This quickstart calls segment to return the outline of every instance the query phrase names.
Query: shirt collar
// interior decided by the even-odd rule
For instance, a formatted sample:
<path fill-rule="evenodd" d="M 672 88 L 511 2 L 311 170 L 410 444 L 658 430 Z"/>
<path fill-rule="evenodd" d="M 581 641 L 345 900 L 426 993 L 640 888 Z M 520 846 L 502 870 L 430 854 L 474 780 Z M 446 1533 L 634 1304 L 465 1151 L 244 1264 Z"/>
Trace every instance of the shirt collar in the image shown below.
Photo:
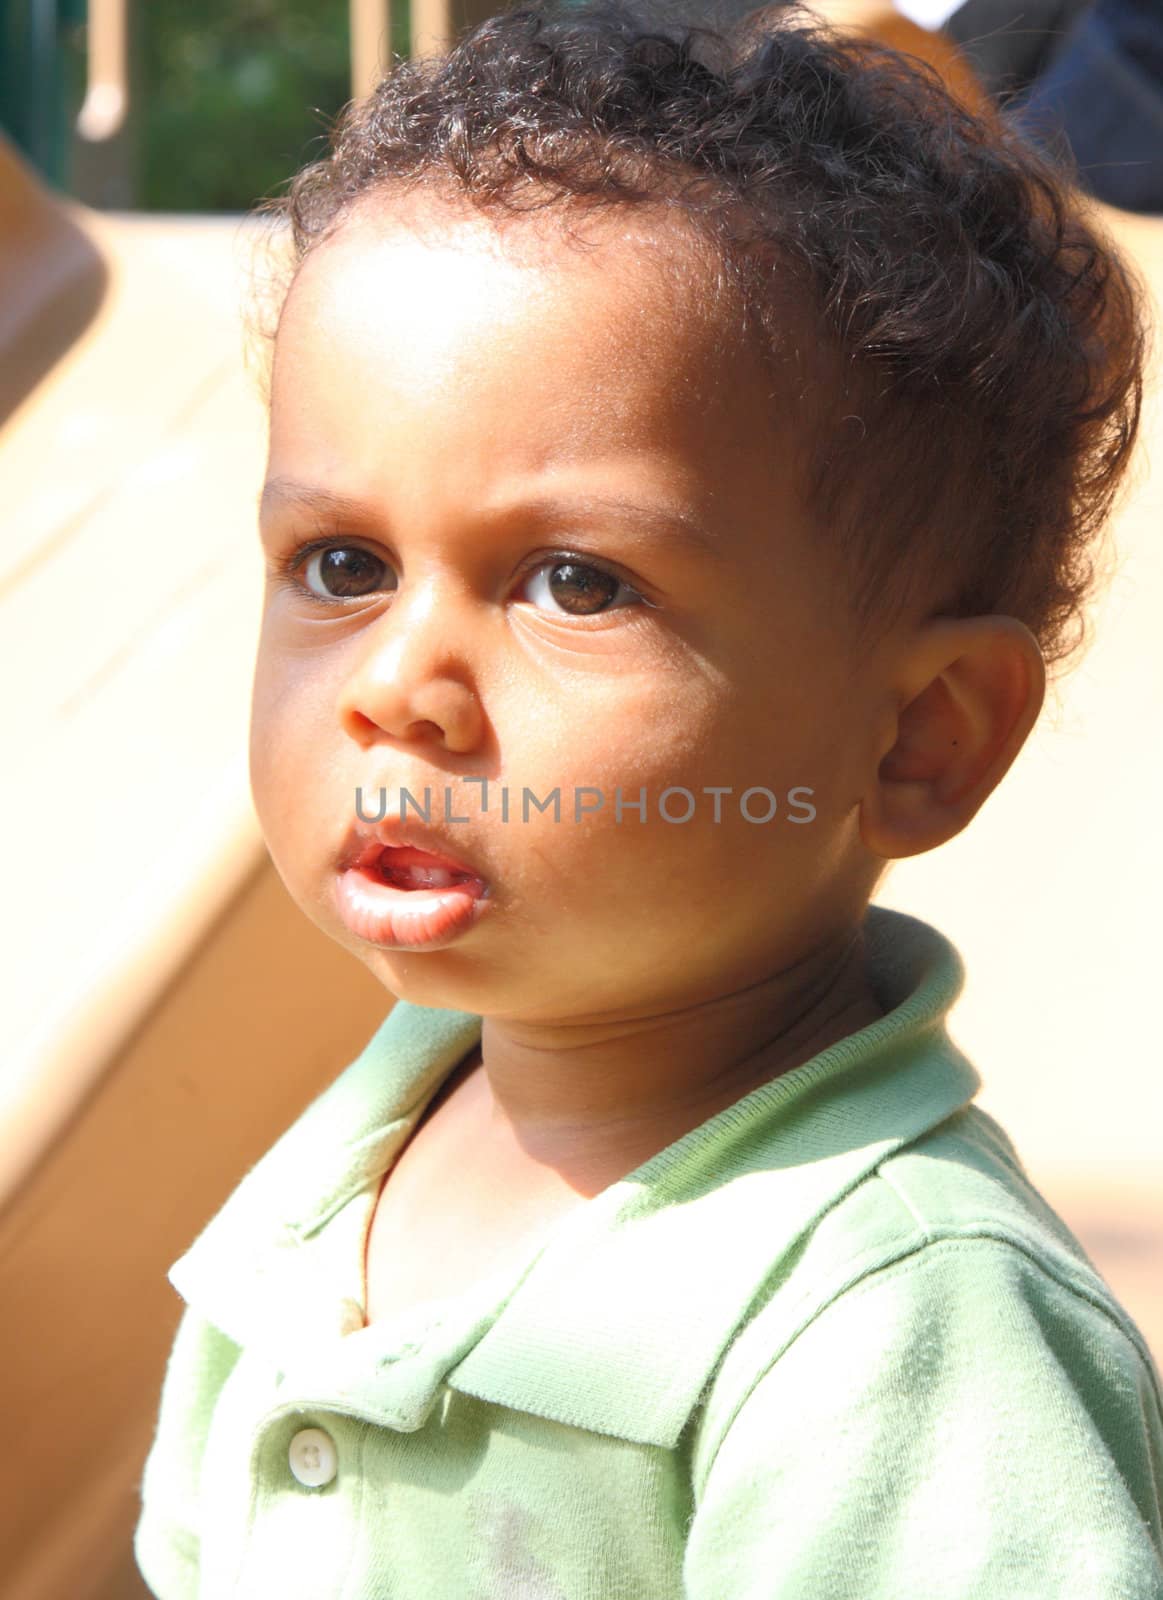
<path fill-rule="evenodd" d="M 405 1426 L 419 1426 L 439 1382 L 480 1399 L 619 1437 L 673 1448 L 715 1366 L 766 1280 L 820 1217 L 884 1159 L 962 1109 L 981 1086 L 979 1074 L 946 1034 L 945 1016 L 964 986 L 964 966 L 954 946 L 933 927 L 903 913 L 871 905 L 864 920 L 870 975 L 887 1014 L 721 1111 L 567 1216 L 490 1325 L 448 1371 L 436 1374 Z M 406 1140 L 424 1102 L 482 1035 L 476 1014 L 416 1006 L 400 1000 L 366 1046 L 252 1169 L 168 1275 L 175 1288 L 236 1343 L 285 1357 L 289 1326 L 301 1326 L 308 1265 L 325 1261 L 326 1226 L 354 1195 L 374 1183 Z"/>

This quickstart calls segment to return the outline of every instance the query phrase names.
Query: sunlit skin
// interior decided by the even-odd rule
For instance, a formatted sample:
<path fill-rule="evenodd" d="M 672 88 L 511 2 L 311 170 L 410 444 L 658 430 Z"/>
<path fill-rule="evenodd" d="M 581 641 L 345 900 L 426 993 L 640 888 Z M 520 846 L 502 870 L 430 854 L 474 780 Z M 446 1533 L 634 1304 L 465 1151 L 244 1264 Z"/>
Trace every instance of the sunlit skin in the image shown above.
<path fill-rule="evenodd" d="M 770 371 L 731 331 L 681 222 L 618 210 L 583 223 L 595 249 L 570 249 L 549 221 L 498 227 L 462 207 L 366 200 L 302 265 L 283 310 L 274 350 L 267 480 L 290 479 L 358 499 L 364 514 L 339 520 L 273 497 L 259 522 L 269 573 L 254 689 L 251 760 L 253 794 L 273 862 L 301 910 L 404 1000 L 483 1016 L 481 1061 L 463 1081 L 482 1164 L 522 1163 L 577 1193 L 593 1193 L 751 1090 L 881 1016 L 859 930 L 869 895 L 889 860 L 935 847 L 961 830 L 1002 777 L 1037 717 L 1045 682 L 1035 640 L 1012 619 L 907 616 L 855 668 L 849 620 L 793 482 L 789 442 L 772 420 Z M 479 923 L 438 949 L 380 948 L 356 937 L 339 919 L 334 894 L 338 855 L 354 817 L 355 791 L 432 793 L 434 826 L 442 826 L 446 784 L 460 818 L 444 835 L 487 878 L 494 903 Z M 338 604 L 321 599 L 307 559 L 281 584 L 274 564 L 318 536 L 374 555 L 384 566 L 372 592 Z M 590 559 L 626 586 L 588 617 L 557 604 L 547 576 L 563 552 Z M 577 496 L 614 494 L 685 519 L 710 536 L 706 550 L 622 512 L 582 513 Z M 740 816 L 738 795 L 760 785 L 778 796 L 777 817 L 759 825 Z M 697 796 L 690 822 L 663 822 L 656 797 L 673 785 Z M 522 785 L 541 797 L 562 790 L 562 820 L 519 806 Z M 571 797 L 582 786 L 601 790 L 605 807 L 575 824 Z M 815 818 L 792 823 L 786 796 L 809 787 Z M 689 293 L 666 268 L 682 251 L 695 266 Z M 646 788 L 646 818 L 613 807 L 618 786 L 628 800 Z M 473 776 L 490 780 L 490 814 L 482 814 Z M 717 824 L 707 787 L 728 788 Z M 510 822 L 500 821 L 499 785 L 510 787 Z"/>

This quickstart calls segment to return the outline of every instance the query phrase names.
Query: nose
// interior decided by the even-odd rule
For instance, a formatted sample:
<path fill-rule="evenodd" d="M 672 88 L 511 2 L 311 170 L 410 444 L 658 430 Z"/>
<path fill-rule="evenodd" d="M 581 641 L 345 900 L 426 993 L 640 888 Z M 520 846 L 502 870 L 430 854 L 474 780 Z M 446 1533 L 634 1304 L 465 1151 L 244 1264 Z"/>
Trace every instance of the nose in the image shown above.
<path fill-rule="evenodd" d="M 386 612 L 370 626 L 359 661 L 344 683 L 337 710 L 342 727 L 365 749 L 386 739 L 437 742 L 454 753 L 467 753 L 479 745 L 484 729 L 484 716 L 465 643 L 472 635 L 472 623 L 466 603 L 452 583 L 438 578 L 398 591 Z"/>

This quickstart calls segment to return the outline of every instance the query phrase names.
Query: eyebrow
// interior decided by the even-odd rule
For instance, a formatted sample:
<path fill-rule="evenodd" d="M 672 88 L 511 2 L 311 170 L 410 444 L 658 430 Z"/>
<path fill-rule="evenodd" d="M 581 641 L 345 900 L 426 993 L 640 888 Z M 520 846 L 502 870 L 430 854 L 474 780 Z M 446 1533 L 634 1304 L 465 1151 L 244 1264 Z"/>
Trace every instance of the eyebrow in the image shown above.
<path fill-rule="evenodd" d="M 504 508 L 498 516 L 511 515 L 518 511 L 534 512 L 547 516 L 604 513 L 620 513 L 670 540 L 674 540 L 705 556 L 722 558 L 726 552 L 723 542 L 712 530 L 682 509 L 646 504 L 616 494 L 583 493 L 558 497 L 547 495 L 533 497 Z M 372 505 L 323 486 L 308 484 L 280 475 L 266 481 L 257 499 L 260 518 L 272 512 L 276 506 L 298 506 L 340 519 L 366 523 L 378 514 Z"/>

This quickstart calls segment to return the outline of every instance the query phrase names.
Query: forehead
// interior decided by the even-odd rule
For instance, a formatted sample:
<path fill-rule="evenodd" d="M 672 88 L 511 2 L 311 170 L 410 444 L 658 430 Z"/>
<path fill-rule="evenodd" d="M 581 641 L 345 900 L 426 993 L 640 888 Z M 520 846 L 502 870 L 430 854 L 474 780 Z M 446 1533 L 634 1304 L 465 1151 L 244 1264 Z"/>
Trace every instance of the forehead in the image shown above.
<path fill-rule="evenodd" d="M 565 218 L 555 209 L 500 220 L 431 196 L 363 200 L 301 264 L 280 316 L 272 378 L 272 419 L 323 382 L 357 386 L 367 400 L 398 401 L 402 383 L 413 408 L 455 389 L 466 403 L 515 405 L 533 385 L 543 409 L 612 407 L 615 413 L 640 412 L 649 395 L 708 403 L 729 377 L 728 352 L 739 343 L 737 302 L 711 245 L 682 219 L 622 206 Z"/>
<path fill-rule="evenodd" d="M 731 317 L 730 294 L 717 292 L 722 273 L 712 243 L 688 219 L 659 205 L 546 206 L 515 214 L 478 210 L 466 200 L 439 190 L 391 191 L 365 196 L 343 217 L 331 237 L 309 253 L 299 270 L 290 299 L 319 301 L 342 274 L 346 292 L 358 292 L 386 270 L 420 288 L 434 276 L 434 289 L 455 284 L 463 295 L 490 301 L 495 313 L 514 292 L 544 300 L 555 293 L 579 300 L 618 296 L 623 313 L 635 301 L 671 300 L 673 318 L 704 325 Z"/>

